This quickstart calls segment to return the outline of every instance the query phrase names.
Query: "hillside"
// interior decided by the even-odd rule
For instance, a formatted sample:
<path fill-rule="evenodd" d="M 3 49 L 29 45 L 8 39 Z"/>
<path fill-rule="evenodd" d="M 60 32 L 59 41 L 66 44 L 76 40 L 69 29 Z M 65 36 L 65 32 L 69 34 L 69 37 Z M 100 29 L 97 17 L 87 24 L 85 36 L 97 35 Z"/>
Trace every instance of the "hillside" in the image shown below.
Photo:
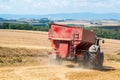
<path fill-rule="evenodd" d="M 52 50 L 50 43 L 47 36 L 47 32 L 34 31 L 8 30 L 0 30 L 0 80 L 109 80 L 119 80 L 120 78 L 119 73 L 120 75 L 120 55 L 118 55 L 116 54 L 120 52 L 120 40 L 105 39 L 105 44 L 101 44 L 102 50 L 104 51 L 105 55 L 104 67 L 103 70 L 99 71 L 100 70 L 92 70 L 83 68 L 82 65 L 79 67 L 75 66 L 77 65 L 70 62 L 63 62 L 63 64 L 59 66 L 60 65 L 49 65 L 48 62 L 48 58 L 47 53 Z"/>

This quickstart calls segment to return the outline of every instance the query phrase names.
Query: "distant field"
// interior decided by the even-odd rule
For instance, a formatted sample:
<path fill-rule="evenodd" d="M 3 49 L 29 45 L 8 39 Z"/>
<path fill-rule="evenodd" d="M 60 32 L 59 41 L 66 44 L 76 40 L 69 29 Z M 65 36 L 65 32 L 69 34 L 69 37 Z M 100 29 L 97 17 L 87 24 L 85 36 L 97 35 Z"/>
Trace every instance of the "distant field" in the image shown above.
<path fill-rule="evenodd" d="M 81 66 L 81 67 L 76 66 L 76 64 L 70 62 L 64 63 L 63 61 L 63 64 L 59 66 L 60 65 L 50 65 L 49 66 L 47 53 L 52 50 L 50 43 L 47 36 L 48 36 L 47 32 L 34 31 L 10 30 L 0 30 L 0 80 L 119 80 L 120 78 L 120 55 L 118 55 L 116 54 L 118 53 L 120 54 L 120 40 L 105 39 L 105 44 L 101 44 L 102 50 L 103 50 L 105 54 L 104 69 L 102 70 L 103 71 L 86 69 Z M 74 67 L 69 67 L 70 64 L 70 66 L 72 65 Z"/>
<path fill-rule="evenodd" d="M 63 24 L 74 24 L 81 25 L 81 24 L 88 27 L 91 26 L 120 26 L 120 23 L 118 22 L 105 20 L 97 21 L 92 21 L 94 22 L 98 22 L 99 23 L 100 21 L 101 25 L 97 24 L 90 24 L 90 21 L 88 21 L 82 20 L 84 21 L 80 20 L 82 21 L 70 21 L 60 22 L 56 22 L 54 23 Z"/>
<path fill-rule="evenodd" d="M 47 37 L 48 36 L 47 32 L 35 31 L 28 31 L 22 30 L 24 31 L 20 30 L 0 30 L 0 46 L 13 47 L 30 47 L 34 48 L 38 47 L 36 48 L 43 47 L 50 47 L 50 43 Z"/>

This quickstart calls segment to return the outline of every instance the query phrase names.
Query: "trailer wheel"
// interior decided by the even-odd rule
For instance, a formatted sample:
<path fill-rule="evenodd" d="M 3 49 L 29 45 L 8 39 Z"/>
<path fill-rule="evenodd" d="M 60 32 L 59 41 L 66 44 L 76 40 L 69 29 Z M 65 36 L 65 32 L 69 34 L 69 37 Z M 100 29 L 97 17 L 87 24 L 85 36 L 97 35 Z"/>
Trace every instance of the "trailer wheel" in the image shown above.
<path fill-rule="evenodd" d="M 52 54 L 49 54 L 49 63 L 55 65 L 53 64 L 57 65 L 60 65 L 62 63 L 62 59 L 61 58 L 58 54 L 54 53 L 50 53 Z"/>

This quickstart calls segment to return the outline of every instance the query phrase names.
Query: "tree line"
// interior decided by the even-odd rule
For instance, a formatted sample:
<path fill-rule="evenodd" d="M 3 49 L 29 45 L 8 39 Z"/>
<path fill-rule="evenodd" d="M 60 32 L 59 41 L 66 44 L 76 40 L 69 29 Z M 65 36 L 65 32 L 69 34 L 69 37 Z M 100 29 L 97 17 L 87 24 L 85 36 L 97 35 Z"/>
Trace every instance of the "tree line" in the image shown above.
<path fill-rule="evenodd" d="M 0 27 L 0 29 L 10 29 L 23 30 L 30 30 L 43 31 L 48 31 L 48 27 L 49 27 L 47 23 L 45 23 L 45 26 L 33 26 L 29 24 L 25 24 L 15 23 L 17 24 L 9 23 L 3 23 Z"/>
<path fill-rule="evenodd" d="M 102 28 L 98 28 L 90 27 L 86 27 L 88 28 L 84 28 L 90 30 L 95 30 L 97 36 L 99 37 L 111 39 L 116 39 L 120 40 L 120 31 L 118 30 L 119 31 L 114 30 L 110 30 Z"/>
<path fill-rule="evenodd" d="M 33 26 L 29 24 L 22 24 L 16 23 L 18 24 L 8 23 L 3 23 L 0 27 L 0 29 L 11 29 L 24 30 L 29 30 L 42 31 L 48 31 L 49 28 L 49 24 L 47 23 L 45 23 L 45 26 Z M 112 39 L 116 39 L 120 40 L 120 31 L 118 30 L 119 31 L 114 30 L 110 30 L 101 28 L 91 27 L 81 27 L 84 28 L 88 30 L 95 30 L 97 36 L 99 37 Z"/>

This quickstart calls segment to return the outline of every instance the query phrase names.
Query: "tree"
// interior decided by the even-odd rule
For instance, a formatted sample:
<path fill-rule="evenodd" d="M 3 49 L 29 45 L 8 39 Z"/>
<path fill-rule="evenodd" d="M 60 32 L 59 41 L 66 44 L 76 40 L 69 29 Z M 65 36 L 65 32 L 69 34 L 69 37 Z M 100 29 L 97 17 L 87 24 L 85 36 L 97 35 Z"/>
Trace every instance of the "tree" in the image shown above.
<path fill-rule="evenodd" d="M 9 29 L 9 23 L 3 23 L 2 28 L 5 29 Z"/>

